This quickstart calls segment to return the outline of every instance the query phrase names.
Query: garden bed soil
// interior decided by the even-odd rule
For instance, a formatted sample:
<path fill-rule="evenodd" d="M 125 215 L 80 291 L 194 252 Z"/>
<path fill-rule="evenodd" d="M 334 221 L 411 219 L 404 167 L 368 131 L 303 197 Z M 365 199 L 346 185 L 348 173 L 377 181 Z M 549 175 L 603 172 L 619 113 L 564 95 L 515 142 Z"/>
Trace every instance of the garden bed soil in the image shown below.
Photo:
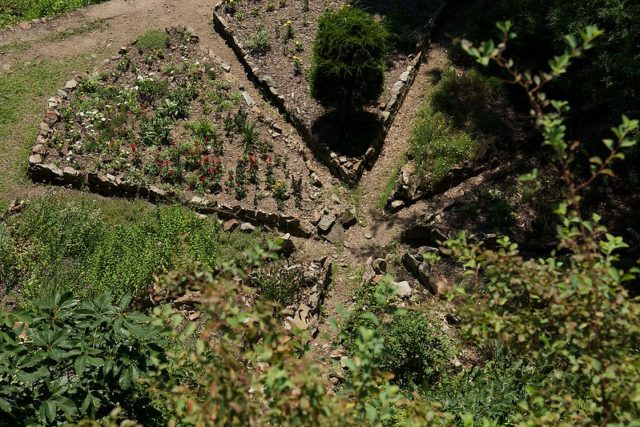
<path fill-rule="evenodd" d="M 227 66 L 200 46 L 194 33 L 183 28 L 151 33 L 148 43 L 160 43 L 162 47 L 146 48 L 141 40 L 120 50 L 119 54 L 108 61 L 100 72 L 88 77 L 70 80 L 57 96 L 49 99 L 49 108 L 30 158 L 30 168 L 33 178 L 77 186 L 87 185 L 97 187 L 100 192 L 126 193 L 160 199 L 182 199 L 203 206 L 211 201 L 236 213 L 240 210 L 270 212 L 289 219 L 304 217 L 312 211 L 312 202 L 319 194 L 317 178 L 313 174 L 301 143 L 265 114 L 247 92 L 237 85 Z"/>
<path fill-rule="evenodd" d="M 441 12 L 444 2 L 435 0 L 409 0 L 394 2 L 383 0 L 365 0 L 354 2 L 339 0 L 315 1 L 238 0 L 218 4 L 214 12 L 216 27 L 227 38 L 242 61 L 249 66 L 256 79 L 263 82 L 284 107 L 292 120 L 306 129 L 305 138 L 325 162 L 329 162 L 331 170 L 340 178 L 352 183 L 358 180 L 364 168 L 358 165 L 372 166 L 380 149 L 380 145 L 409 85 L 411 84 L 437 15 Z M 355 120 L 349 120 L 348 130 L 337 117 L 326 110 L 311 97 L 308 85 L 308 75 L 311 67 L 313 44 L 319 18 L 327 8 L 334 9 L 345 7 L 348 2 L 373 14 L 389 29 L 392 48 L 385 76 L 384 90 L 377 103 L 369 107 Z"/>

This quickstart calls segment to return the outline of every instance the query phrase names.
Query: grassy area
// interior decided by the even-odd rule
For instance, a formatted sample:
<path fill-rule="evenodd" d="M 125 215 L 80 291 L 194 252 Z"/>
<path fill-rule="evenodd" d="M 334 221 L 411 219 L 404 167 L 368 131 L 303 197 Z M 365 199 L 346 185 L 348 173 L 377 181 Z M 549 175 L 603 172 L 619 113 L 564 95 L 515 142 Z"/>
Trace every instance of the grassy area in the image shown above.
<path fill-rule="evenodd" d="M 137 47 L 142 50 L 160 50 L 165 49 L 169 47 L 170 39 L 169 35 L 165 31 L 161 30 L 149 30 L 139 37 L 136 43 Z"/>
<path fill-rule="evenodd" d="M 71 292 L 77 297 L 90 298 L 109 290 L 116 296 L 131 292 L 138 299 L 145 295 L 154 275 L 165 269 L 173 269 L 184 259 L 195 260 L 209 266 L 239 258 L 244 251 L 263 243 L 266 235 L 259 232 L 251 234 L 222 232 L 216 220 L 212 218 L 202 219 L 189 210 L 181 207 L 155 207 L 142 201 L 134 202 L 119 200 L 98 200 L 88 195 L 75 193 L 71 195 L 51 194 L 30 203 L 23 212 L 10 218 L 6 224 L 0 224 L 0 259 L 4 260 L 0 266 L 0 284 L 4 285 L 20 304 L 45 295 L 52 291 Z"/>
<path fill-rule="evenodd" d="M 377 204 L 378 208 L 382 210 L 385 208 L 387 201 L 391 195 L 395 187 L 401 171 L 403 166 L 407 163 L 407 157 L 406 152 L 399 160 L 396 165 L 395 165 L 391 174 L 388 178 L 386 183 L 378 199 Z"/>
<path fill-rule="evenodd" d="M 44 17 L 57 15 L 65 12 L 85 7 L 94 4 L 100 3 L 107 0 L 4 0 L 0 6 L 0 29 L 7 26 L 21 22 Z"/>
<path fill-rule="evenodd" d="M 0 45 L 0 54 L 15 53 L 22 52 L 30 48 L 33 45 L 29 42 L 23 41 L 17 41 L 10 43 Z"/>
<path fill-rule="evenodd" d="M 472 70 L 458 77 L 454 71 L 446 72 L 435 86 L 429 90 L 419 113 L 417 123 L 413 131 L 411 142 L 412 153 L 415 158 L 418 171 L 427 187 L 435 187 L 444 179 L 452 168 L 465 162 L 472 162 L 507 132 L 504 122 L 505 100 L 500 81 L 495 78 L 488 78 Z"/>
<path fill-rule="evenodd" d="M 26 176 L 26 166 L 29 150 L 35 141 L 38 131 L 38 127 L 46 108 L 46 98 L 56 94 L 57 89 L 63 86 L 65 81 L 69 79 L 82 70 L 90 70 L 98 59 L 93 59 L 87 56 L 82 56 L 58 62 L 47 61 L 37 64 L 16 66 L 10 73 L 0 72 L 0 168 L 2 175 L 0 182 L 0 200 L 7 200 L 16 196 L 16 188 L 28 185 L 28 180 Z"/>

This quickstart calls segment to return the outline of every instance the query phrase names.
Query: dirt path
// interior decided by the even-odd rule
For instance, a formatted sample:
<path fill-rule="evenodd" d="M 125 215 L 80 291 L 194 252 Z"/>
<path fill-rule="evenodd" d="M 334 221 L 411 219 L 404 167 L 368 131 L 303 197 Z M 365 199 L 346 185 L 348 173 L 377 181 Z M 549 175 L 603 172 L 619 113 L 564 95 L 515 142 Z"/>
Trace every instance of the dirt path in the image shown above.
<path fill-rule="evenodd" d="M 112 54 L 122 45 L 134 40 L 147 29 L 181 25 L 194 28 L 208 46 L 230 63 L 235 59 L 231 51 L 213 31 L 210 24 L 212 4 L 210 0 L 113 0 L 60 16 L 44 23 L 35 24 L 31 28 L 24 30 L 19 27 L 0 33 L 0 45 L 9 45 L 18 43 L 19 48 L 0 56 L 0 65 L 7 67 L 21 62 L 48 59 L 59 60 L 89 52 L 99 54 L 105 51 Z M 80 31 L 78 35 L 55 41 L 56 34 L 74 29 Z M 96 25 L 95 30 L 86 32 L 81 29 L 98 22 L 104 25 Z M 28 49 L 23 48 L 25 43 L 29 44 Z"/>

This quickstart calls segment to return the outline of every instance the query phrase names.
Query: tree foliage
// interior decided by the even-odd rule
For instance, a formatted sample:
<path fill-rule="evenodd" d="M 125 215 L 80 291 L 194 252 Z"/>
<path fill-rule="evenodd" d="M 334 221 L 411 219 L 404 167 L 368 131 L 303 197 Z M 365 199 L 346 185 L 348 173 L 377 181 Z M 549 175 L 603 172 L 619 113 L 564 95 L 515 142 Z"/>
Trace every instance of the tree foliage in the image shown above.
<path fill-rule="evenodd" d="M 636 380 L 640 374 L 640 355 L 637 350 L 640 339 L 640 307 L 638 299 L 630 297 L 624 284 L 635 278 L 638 268 L 625 271 L 619 267 L 617 252 L 627 247 L 622 238 L 610 235 L 597 213 L 585 220 L 581 206 L 581 193 L 599 177 L 613 174 L 611 167 L 615 161 L 624 159 L 624 153 L 637 144 L 634 137 L 640 122 L 623 117 L 620 125 L 612 129 L 614 138 L 602 140 L 608 154 L 605 158 L 595 157 L 590 158 L 591 174 L 583 179 L 574 174 L 576 153 L 580 146 L 579 142 L 566 140 L 565 116 L 569 109 L 567 102 L 549 99 L 543 90 L 547 84 L 565 74 L 570 64 L 588 50 L 602 33 L 599 28 L 591 26 L 580 32 L 579 37 L 567 36 L 568 50 L 549 61 L 549 71 L 536 73 L 518 71 L 514 61 L 505 56 L 506 43 L 515 37 L 509 21 L 498 25 L 503 35 L 499 43 L 490 40 L 477 46 L 465 42 L 464 48 L 482 64 L 496 63 L 510 75 L 513 83 L 522 87 L 529 96 L 533 117 L 541 131 L 546 145 L 552 148 L 556 155 L 564 184 L 564 200 L 556 211 L 560 221 L 557 229 L 558 251 L 545 258 L 527 259 L 519 251 L 518 246 L 505 237 L 499 240 L 498 249 L 488 249 L 481 243 L 473 243 L 465 234 L 447 244 L 464 264 L 470 274 L 477 275 L 481 288 L 466 296 L 468 321 L 466 331 L 469 337 L 480 344 L 499 339 L 513 352 L 529 359 L 540 366 L 548 364 L 547 377 L 538 388 L 532 388 L 527 399 L 519 404 L 522 410 L 517 419 L 523 423 L 539 425 L 559 424 L 576 425 L 636 422 L 640 413 L 640 389 Z M 521 179 L 535 180 L 535 172 Z"/>
<path fill-rule="evenodd" d="M 511 19 L 514 23 L 514 30 L 519 37 L 510 43 L 511 55 L 516 61 L 537 69 L 543 67 L 551 52 L 562 49 L 565 34 L 576 33 L 591 24 L 596 24 L 606 31 L 606 36 L 601 38 L 588 58 L 576 62 L 570 78 L 560 78 L 553 89 L 562 89 L 563 96 L 569 99 L 582 110 L 594 110 L 600 113 L 608 112 L 610 117 L 617 117 L 624 112 L 635 115 L 640 112 L 637 81 L 640 77 L 640 69 L 636 65 L 640 59 L 638 48 L 640 41 L 640 4 L 636 1 L 616 1 L 586 0 L 577 2 L 549 0 L 485 0 L 476 2 L 473 7 L 474 19 L 477 29 L 472 31 L 474 36 L 486 37 L 486 29 L 497 19 Z"/>

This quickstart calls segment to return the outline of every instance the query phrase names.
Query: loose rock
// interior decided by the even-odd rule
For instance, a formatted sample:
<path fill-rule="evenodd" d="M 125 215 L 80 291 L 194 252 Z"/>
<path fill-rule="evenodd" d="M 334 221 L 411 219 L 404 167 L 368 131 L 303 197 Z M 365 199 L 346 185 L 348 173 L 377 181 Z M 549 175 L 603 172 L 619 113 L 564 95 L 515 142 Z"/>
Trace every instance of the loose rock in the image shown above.
<path fill-rule="evenodd" d="M 225 232 L 231 232 L 235 230 L 239 225 L 238 221 L 234 219 L 231 219 L 224 222 L 222 227 Z"/>
<path fill-rule="evenodd" d="M 322 233 L 326 233 L 329 232 L 336 221 L 336 218 L 332 215 L 326 215 L 322 216 L 317 225 L 318 230 Z"/>
<path fill-rule="evenodd" d="M 249 223 L 245 222 L 240 225 L 240 231 L 247 233 L 250 233 L 256 230 L 256 227 Z"/>
<path fill-rule="evenodd" d="M 403 281 L 395 283 L 395 285 L 397 289 L 397 295 L 402 298 L 410 297 L 412 295 L 413 291 L 408 281 Z"/>
<path fill-rule="evenodd" d="M 341 224 L 335 223 L 331 230 L 325 237 L 329 242 L 334 244 L 343 243 L 345 239 L 345 231 Z"/>

